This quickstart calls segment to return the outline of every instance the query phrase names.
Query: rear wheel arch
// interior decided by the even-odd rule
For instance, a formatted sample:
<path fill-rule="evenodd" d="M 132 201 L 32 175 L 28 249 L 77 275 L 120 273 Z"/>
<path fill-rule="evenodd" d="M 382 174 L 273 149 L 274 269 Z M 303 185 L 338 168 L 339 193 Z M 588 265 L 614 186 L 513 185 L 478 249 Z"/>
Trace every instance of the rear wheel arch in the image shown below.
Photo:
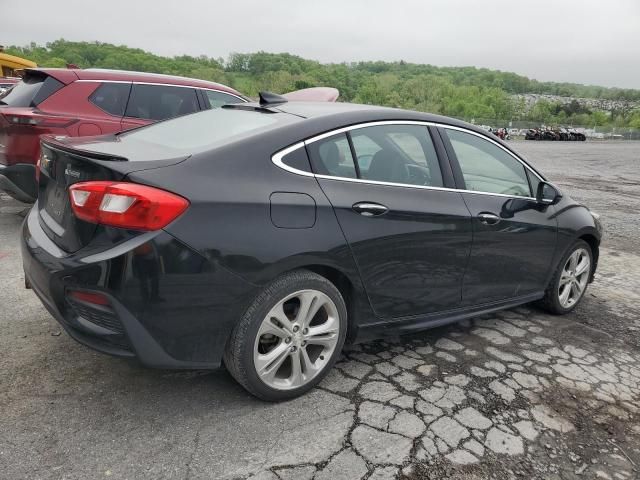
<path fill-rule="evenodd" d="M 352 279 L 344 272 L 334 266 L 323 264 L 310 264 L 297 266 L 294 270 L 307 270 L 317 274 L 327 279 L 338 289 L 344 300 L 347 310 L 347 330 L 346 343 L 351 343 L 355 339 L 357 332 L 357 295 L 358 297 L 357 288 Z"/>

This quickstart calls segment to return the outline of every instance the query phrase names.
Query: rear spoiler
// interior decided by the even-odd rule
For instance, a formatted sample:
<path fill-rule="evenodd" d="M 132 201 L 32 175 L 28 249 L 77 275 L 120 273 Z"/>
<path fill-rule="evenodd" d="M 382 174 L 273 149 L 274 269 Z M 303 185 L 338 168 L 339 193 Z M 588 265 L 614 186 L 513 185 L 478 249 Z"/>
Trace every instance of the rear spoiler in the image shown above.
<path fill-rule="evenodd" d="M 73 69 L 59 68 L 41 68 L 30 68 L 24 69 L 24 74 L 23 72 L 22 78 L 27 75 L 43 75 L 50 76 L 54 78 L 65 85 L 78 80 L 78 76 Z"/>
<path fill-rule="evenodd" d="M 309 88 L 298 90 L 281 95 L 289 101 L 298 101 L 321 102 L 336 102 L 339 96 L 339 90 L 331 87 L 313 87 Z"/>

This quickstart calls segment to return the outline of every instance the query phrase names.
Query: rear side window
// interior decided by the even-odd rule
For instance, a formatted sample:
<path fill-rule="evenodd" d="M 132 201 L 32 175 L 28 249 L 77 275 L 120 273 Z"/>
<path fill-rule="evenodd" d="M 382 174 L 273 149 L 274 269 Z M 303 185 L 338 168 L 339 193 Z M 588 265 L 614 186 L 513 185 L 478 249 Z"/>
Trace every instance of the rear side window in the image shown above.
<path fill-rule="evenodd" d="M 7 92 L 5 96 L 0 99 L 0 104 L 7 105 L 14 107 L 35 107 L 59 90 L 65 85 L 51 76 L 39 74 L 27 74 L 24 79 Z"/>
<path fill-rule="evenodd" d="M 158 121 L 180 116 L 195 112 L 199 110 L 197 98 L 195 89 L 191 88 L 159 85 L 153 85 L 133 84 L 125 116 Z"/>
<path fill-rule="evenodd" d="M 346 134 L 342 133 L 310 144 L 307 147 L 312 163 L 317 174 L 348 178 L 357 178 L 357 174 L 354 161 Z"/>
<path fill-rule="evenodd" d="M 282 163 L 287 166 L 295 169 L 301 171 L 307 172 L 311 173 L 311 168 L 305 148 L 299 148 L 295 150 L 282 157 Z"/>
<path fill-rule="evenodd" d="M 205 98 L 208 103 L 208 108 L 218 108 L 225 104 L 241 103 L 243 100 L 235 96 L 218 91 L 210 90 L 201 90 L 204 94 Z"/>
<path fill-rule="evenodd" d="M 124 114 L 131 87 L 131 83 L 103 83 L 90 95 L 89 100 L 90 102 L 102 110 L 114 116 L 122 117 Z"/>

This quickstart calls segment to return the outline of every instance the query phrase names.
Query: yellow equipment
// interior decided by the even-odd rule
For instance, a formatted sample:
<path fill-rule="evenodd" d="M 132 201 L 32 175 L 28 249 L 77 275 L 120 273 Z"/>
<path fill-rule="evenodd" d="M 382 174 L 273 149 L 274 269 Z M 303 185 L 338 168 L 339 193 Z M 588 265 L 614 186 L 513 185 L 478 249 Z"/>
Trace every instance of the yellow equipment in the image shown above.
<path fill-rule="evenodd" d="M 21 70 L 27 68 L 32 68 L 37 66 L 36 63 L 22 58 L 4 53 L 3 49 L 0 45 L 0 76 L 9 77 L 13 77 L 17 76 L 16 70 Z"/>

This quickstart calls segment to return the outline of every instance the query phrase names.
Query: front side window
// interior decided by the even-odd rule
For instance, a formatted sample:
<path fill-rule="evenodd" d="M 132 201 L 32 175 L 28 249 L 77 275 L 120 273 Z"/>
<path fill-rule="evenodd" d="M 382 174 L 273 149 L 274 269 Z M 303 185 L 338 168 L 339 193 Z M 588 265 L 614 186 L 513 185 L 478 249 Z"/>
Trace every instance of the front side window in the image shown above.
<path fill-rule="evenodd" d="M 472 134 L 450 129 L 445 130 L 454 150 L 460 166 L 467 190 L 516 196 L 531 197 L 532 195 L 524 165 L 504 150 L 487 140 Z"/>
<path fill-rule="evenodd" d="M 243 100 L 235 96 L 218 91 L 210 90 L 202 90 L 209 105 L 209 108 L 218 108 L 225 104 L 242 103 Z"/>
<path fill-rule="evenodd" d="M 311 160 L 313 164 L 315 172 L 319 174 L 347 178 L 357 178 L 354 160 L 351 152 L 347 135 L 343 133 L 318 141 L 314 142 L 307 146 Z"/>
<path fill-rule="evenodd" d="M 124 114 L 131 87 L 131 83 L 103 83 L 90 95 L 89 100 L 90 102 L 102 110 L 114 116 L 122 117 Z"/>
<path fill-rule="evenodd" d="M 380 125 L 351 130 L 351 134 L 360 174 L 362 179 L 385 182 L 424 186 L 443 187 L 443 182 L 436 152 L 426 126 L 418 125 Z"/>
<path fill-rule="evenodd" d="M 199 107 L 195 89 L 191 88 L 157 85 L 133 84 L 130 97 L 126 111 L 126 116 L 157 121 L 180 116 L 199 111 Z"/>

